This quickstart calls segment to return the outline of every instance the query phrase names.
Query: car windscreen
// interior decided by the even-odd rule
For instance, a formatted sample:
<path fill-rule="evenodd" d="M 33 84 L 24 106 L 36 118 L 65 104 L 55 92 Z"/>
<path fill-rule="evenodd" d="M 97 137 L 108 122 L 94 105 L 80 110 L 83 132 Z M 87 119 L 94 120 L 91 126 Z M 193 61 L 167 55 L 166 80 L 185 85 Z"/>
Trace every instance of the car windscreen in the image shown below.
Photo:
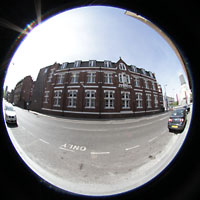
<path fill-rule="evenodd" d="M 5 110 L 10 111 L 14 111 L 14 108 L 11 106 L 5 106 Z"/>
<path fill-rule="evenodd" d="M 171 116 L 174 117 L 180 117 L 184 116 L 184 110 L 177 110 L 173 112 Z"/>

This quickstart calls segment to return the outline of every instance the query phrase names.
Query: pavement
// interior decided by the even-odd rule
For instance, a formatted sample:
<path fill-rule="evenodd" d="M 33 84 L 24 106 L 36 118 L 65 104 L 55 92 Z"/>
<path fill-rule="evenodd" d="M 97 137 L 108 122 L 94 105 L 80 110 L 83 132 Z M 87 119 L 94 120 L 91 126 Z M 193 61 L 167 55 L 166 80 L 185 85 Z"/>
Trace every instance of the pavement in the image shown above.
<path fill-rule="evenodd" d="M 85 195 L 109 195 L 124 192 L 136 188 L 150 180 L 157 175 L 168 165 L 178 152 L 185 140 L 189 126 L 191 117 L 191 111 L 188 115 L 188 121 L 184 131 L 180 134 L 176 134 L 168 132 L 167 123 L 171 112 L 162 113 L 154 115 L 134 118 L 101 120 L 103 119 L 85 119 L 59 118 L 29 111 L 16 107 L 18 122 L 18 126 L 8 126 L 8 133 L 16 149 L 21 157 L 33 171 L 53 185 L 68 191 Z"/>

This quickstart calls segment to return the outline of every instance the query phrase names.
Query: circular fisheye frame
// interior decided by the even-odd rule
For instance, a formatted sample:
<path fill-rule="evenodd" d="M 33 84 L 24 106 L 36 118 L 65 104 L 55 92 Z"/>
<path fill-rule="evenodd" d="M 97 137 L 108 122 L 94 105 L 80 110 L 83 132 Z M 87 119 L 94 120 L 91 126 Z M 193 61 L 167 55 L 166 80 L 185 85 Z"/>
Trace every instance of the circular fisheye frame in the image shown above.
<path fill-rule="evenodd" d="M 46 181 L 59 188 L 77 194 L 96 196 L 114 195 L 132 190 L 141 186 L 153 179 L 163 171 L 175 157 L 182 146 L 187 135 L 192 115 L 192 91 L 191 78 L 176 47 L 168 37 L 155 25 L 143 17 L 129 11 L 113 7 L 97 6 L 90 6 L 73 9 L 60 13 L 33 27 L 34 22 L 27 26 L 26 37 L 20 44 L 10 62 L 4 84 L 4 95 L 3 104 L 4 118 L 8 133 L 19 155 L 32 170 Z"/>

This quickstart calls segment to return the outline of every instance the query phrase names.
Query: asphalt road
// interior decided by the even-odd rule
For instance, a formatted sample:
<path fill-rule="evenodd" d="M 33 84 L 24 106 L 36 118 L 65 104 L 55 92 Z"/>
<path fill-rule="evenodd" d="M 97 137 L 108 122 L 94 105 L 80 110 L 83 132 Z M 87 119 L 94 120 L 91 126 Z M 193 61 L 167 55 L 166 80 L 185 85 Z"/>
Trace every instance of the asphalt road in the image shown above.
<path fill-rule="evenodd" d="M 48 116 L 21 109 L 16 107 L 18 122 L 18 126 L 8 126 L 9 134 L 15 145 L 18 152 L 31 168 L 42 177 L 49 182 L 69 191 L 77 193 L 93 195 L 112 194 L 128 190 L 137 187 L 161 171 L 169 162 L 176 153 L 183 142 L 190 122 L 190 113 L 188 116 L 188 121 L 184 132 L 180 134 L 176 134 L 168 132 L 167 123 L 171 112 L 136 118 L 105 120 L 70 119 Z M 176 150 L 173 149 L 176 145 Z"/>

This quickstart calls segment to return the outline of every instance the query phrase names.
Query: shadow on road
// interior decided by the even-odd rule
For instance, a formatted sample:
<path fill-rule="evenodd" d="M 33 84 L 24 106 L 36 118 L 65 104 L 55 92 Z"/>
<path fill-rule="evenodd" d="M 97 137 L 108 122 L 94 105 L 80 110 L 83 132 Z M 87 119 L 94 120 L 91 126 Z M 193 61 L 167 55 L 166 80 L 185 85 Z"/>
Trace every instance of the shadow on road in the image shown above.
<path fill-rule="evenodd" d="M 18 126 L 17 122 L 16 124 L 11 124 L 7 123 L 7 126 L 10 128 L 17 128 Z"/>

